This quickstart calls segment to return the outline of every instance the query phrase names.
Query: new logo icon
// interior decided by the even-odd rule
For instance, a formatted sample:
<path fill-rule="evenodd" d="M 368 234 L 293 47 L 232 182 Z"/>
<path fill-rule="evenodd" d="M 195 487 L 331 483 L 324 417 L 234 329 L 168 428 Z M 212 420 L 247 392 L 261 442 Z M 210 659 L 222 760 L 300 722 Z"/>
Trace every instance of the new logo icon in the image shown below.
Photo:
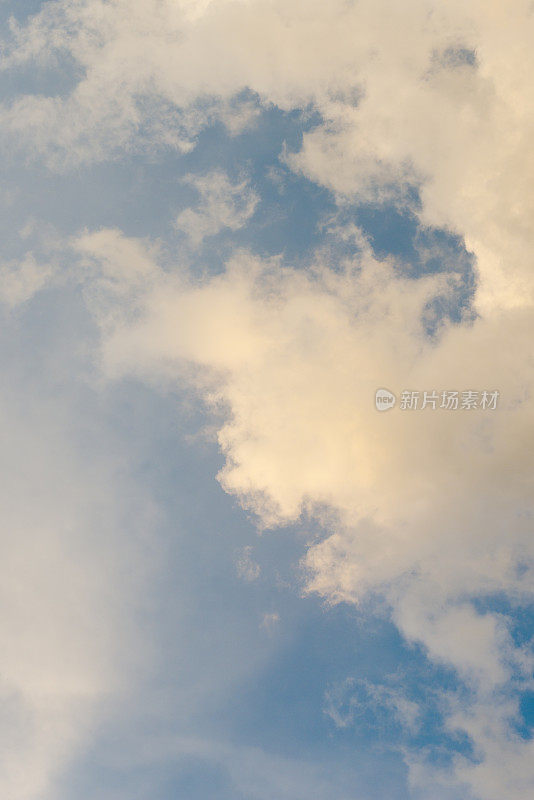
<path fill-rule="evenodd" d="M 386 411 L 394 407 L 396 402 L 396 397 L 393 393 L 386 389 L 377 389 L 375 395 L 375 406 L 378 411 Z"/>

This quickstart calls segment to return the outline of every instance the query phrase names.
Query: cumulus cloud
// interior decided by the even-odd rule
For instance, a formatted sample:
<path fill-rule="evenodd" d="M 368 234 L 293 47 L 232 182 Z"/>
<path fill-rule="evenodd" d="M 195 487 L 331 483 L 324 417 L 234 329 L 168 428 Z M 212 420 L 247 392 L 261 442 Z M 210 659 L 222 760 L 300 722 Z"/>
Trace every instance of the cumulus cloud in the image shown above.
<path fill-rule="evenodd" d="M 512 741 L 510 696 L 527 683 L 532 662 L 527 652 L 514 643 L 507 616 L 477 610 L 472 600 L 503 592 L 516 604 L 532 599 L 532 474 L 528 467 L 534 415 L 528 400 L 534 384 L 529 348 L 532 314 L 527 308 L 509 309 L 457 325 L 442 322 L 433 338 L 426 331 L 431 300 L 454 290 L 455 276 L 439 274 L 412 279 L 401 276 L 392 260 L 377 260 L 362 238 L 359 256 L 336 270 L 318 260 L 303 272 L 244 253 L 235 256 L 224 272 L 200 282 L 191 280 L 183 269 L 165 273 L 154 264 L 151 281 L 104 324 L 103 365 L 109 375 L 135 374 L 157 383 L 190 379 L 221 421 L 218 438 L 227 461 L 218 478 L 266 526 L 289 523 L 305 513 L 322 521 L 328 536 L 310 547 L 306 558 L 307 588 L 334 602 L 358 602 L 370 593 L 384 597 L 400 630 L 408 640 L 421 644 L 432 660 L 455 669 L 472 696 L 467 717 L 451 713 L 451 723 L 471 735 L 487 764 L 495 741 Z M 382 415 L 374 409 L 374 391 L 382 385 L 399 392 L 401 388 L 497 388 L 502 400 L 496 411 L 392 411 Z M 514 743 L 516 753 L 528 763 L 530 743 Z M 493 731 L 475 723 L 492 709 Z M 458 761 L 457 776 L 476 775 Z M 83 238 L 85 250 L 91 249 L 91 234 Z"/>
<path fill-rule="evenodd" d="M 534 66 L 532 5 L 526 0 L 507 3 L 364 0 L 360 2 L 189 2 L 62 0 L 47 5 L 25 28 L 15 28 L 5 67 L 62 54 L 78 62 L 82 78 L 65 97 L 24 96 L 0 111 L 5 133 L 45 157 L 104 158 L 118 150 L 149 144 L 187 150 L 202 127 L 227 115 L 228 106 L 246 88 L 262 103 L 289 110 L 313 107 L 322 121 L 305 135 L 300 150 L 283 155 L 289 167 L 331 190 L 339 204 L 388 199 L 418 215 L 419 222 L 456 232 L 476 258 L 478 281 L 474 304 L 478 316 L 455 325 L 434 319 L 435 336 L 427 335 L 435 298 L 454 292 L 454 274 L 405 279 L 392 260 L 378 260 L 362 240 L 359 257 L 332 268 L 318 256 L 305 273 L 247 253 L 236 254 L 222 274 L 197 282 L 181 270 L 163 271 L 149 245 L 112 231 L 86 234 L 72 245 L 101 272 L 88 290 L 103 332 L 102 363 L 108 375 L 135 374 L 154 383 L 190 380 L 220 422 L 218 439 L 226 460 L 219 481 L 268 527 L 293 521 L 308 513 L 324 524 L 325 539 L 311 544 L 305 562 L 308 588 L 332 602 L 359 602 L 371 593 L 384 597 L 401 632 L 437 662 L 453 668 L 470 694 L 465 709 L 450 707 L 448 724 L 470 736 L 477 759 L 458 758 L 442 780 L 466 785 L 482 800 L 524 800 L 532 789 L 532 743 L 516 735 L 517 691 L 526 686 L 532 665 L 528 652 L 514 640 L 510 615 L 478 610 L 473 600 L 500 593 L 516 606 L 532 600 L 533 436 L 533 311 L 534 109 L 530 84 Z M 379 388 L 498 390 L 502 399 L 496 412 L 375 412 L 374 391 Z M 181 214 L 176 224 L 196 243 L 222 229 L 242 225 L 255 209 L 253 194 L 240 206 L 226 176 L 195 178 L 202 205 Z M 436 783 L 435 771 L 411 755 L 413 786 Z"/>
<path fill-rule="evenodd" d="M 528 0 L 515 0 L 500 9 L 477 0 L 468 3 L 415 0 L 399 5 L 387 0 L 317 2 L 227 2 L 194 4 L 164 0 L 123 0 L 110 4 L 98 0 L 59 1 L 48 3 L 26 26 L 13 25 L 3 62 L 4 68 L 65 57 L 77 62 L 82 77 L 65 96 L 24 95 L 0 112 L 5 137 L 62 165 L 74 159 L 102 159 L 142 143 L 187 150 L 193 146 L 197 132 L 216 119 L 235 119 L 227 110 L 248 89 L 266 106 L 273 103 L 286 110 L 314 106 L 325 121 L 305 135 L 302 149 L 286 158 L 293 167 L 345 197 L 406 198 L 406 185 L 419 186 L 423 203 L 418 212 L 424 223 L 448 227 L 464 237 L 468 248 L 477 254 L 480 278 L 477 306 L 482 310 L 493 305 L 512 307 L 533 302 L 532 261 L 533 161 L 530 144 L 534 122 L 529 79 L 532 63 L 533 18 Z"/>

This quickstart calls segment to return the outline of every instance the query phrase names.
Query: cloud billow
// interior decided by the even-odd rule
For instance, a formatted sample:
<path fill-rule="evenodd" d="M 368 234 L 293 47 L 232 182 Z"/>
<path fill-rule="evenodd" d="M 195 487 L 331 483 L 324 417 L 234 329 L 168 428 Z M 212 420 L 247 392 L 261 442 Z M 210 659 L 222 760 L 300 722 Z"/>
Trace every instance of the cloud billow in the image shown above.
<path fill-rule="evenodd" d="M 529 2 L 514 0 L 501 8 L 481 2 L 304 2 L 209 2 L 58 0 L 12 32 L 3 60 L 4 70 L 66 56 L 77 64 L 81 75 L 71 92 L 61 96 L 21 95 L 0 107 L 2 147 L 44 162 L 50 170 L 142 153 L 194 153 L 206 128 L 225 124 L 232 133 L 258 124 L 257 107 L 274 105 L 288 112 L 314 109 L 319 120 L 295 151 L 279 154 L 285 168 L 328 190 L 339 208 L 388 203 L 416 218 L 420 231 L 433 226 L 457 237 L 474 257 L 477 273 L 468 314 L 439 315 L 439 304 L 455 302 L 466 258 L 447 254 L 447 270 L 407 275 L 393 256 L 376 255 L 362 231 L 354 224 L 324 225 L 326 236 L 355 245 L 333 268 L 324 247 L 307 254 L 305 268 L 296 269 L 282 259 L 237 248 L 220 273 L 199 275 L 189 267 L 205 239 L 245 229 L 254 215 L 262 190 L 243 173 L 233 180 L 225 167 L 189 171 L 185 180 L 197 195 L 194 205 L 175 214 L 172 227 L 191 247 L 164 263 L 159 242 L 130 236 L 111 226 L 76 234 L 61 244 L 101 333 L 100 366 L 110 380 L 132 375 L 155 387 L 192 385 L 214 425 L 224 464 L 217 478 L 264 529 L 314 518 L 323 530 L 321 540 L 311 542 L 302 563 L 305 592 L 318 594 L 328 603 L 361 604 L 368 596 L 380 597 L 405 640 L 421 647 L 427 658 L 454 671 L 463 690 L 442 692 L 446 730 L 469 737 L 473 756 L 459 755 L 441 770 L 417 750 L 406 751 L 414 796 L 428 796 L 429 787 L 471 792 L 479 800 L 523 800 L 533 791 L 532 740 L 518 735 L 521 693 L 530 688 L 532 653 L 514 637 L 514 612 L 532 602 L 533 433 L 534 232 L 533 102 L 531 98 L 534 22 Z M 500 407 L 486 414 L 442 410 L 377 414 L 373 397 L 380 386 L 392 390 L 497 390 Z M 2 296 L 9 305 L 23 302 L 53 277 L 28 260 L 17 269 L 10 260 Z M 418 713 L 409 700 L 389 691 L 381 694 L 415 724 Z M 242 558 L 240 570 L 250 584 L 260 575 L 257 565 Z M 487 599 L 506 596 L 509 611 L 496 613 Z"/>

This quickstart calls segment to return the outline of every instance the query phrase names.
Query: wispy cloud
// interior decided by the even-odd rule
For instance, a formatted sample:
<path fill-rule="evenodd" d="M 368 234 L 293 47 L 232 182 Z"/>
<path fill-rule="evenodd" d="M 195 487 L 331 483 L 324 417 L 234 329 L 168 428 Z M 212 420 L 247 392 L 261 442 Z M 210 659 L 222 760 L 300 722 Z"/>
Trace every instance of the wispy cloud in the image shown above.
<path fill-rule="evenodd" d="M 49 283 L 55 272 L 54 267 L 48 264 L 38 264 L 32 253 L 28 253 L 24 260 L 8 262 L 0 265 L 0 300 L 11 309 L 29 300 Z"/>
<path fill-rule="evenodd" d="M 129 687 L 147 656 L 130 647 L 130 657 L 125 659 L 124 643 L 135 643 L 135 599 L 152 567 L 143 558 L 138 536 L 152 527 L 152 511 L 147 496 L 136 490 L 137 499 L 126 501 L 129 483 L 125 475 L 120 476 L 119 455 L 109 450 L 102 429 L 87 442 L 81 454 L 70 435 L 80 416 L 80 407 L 71 396 L 58 401 L 56 387 L 62 379 L 58 369 L 51 375 L 28 369 L 27 355 L 18 347 L 11 362 L 3 351 L 4 386 L 0 406 L 0 427 L 2 438 L 2 502 L 0 548 L 2 575 L 0 622 L 0 669 L 2 765 L 0 776 L 0 793 L 14 800 L 53 796 L 57 780 L 68 762 L 85 746 L 102 716 L 104 698 Z M 98 412 L 85 402 L 85 424 L 98 427 Z M 4 320 L 4 332 L 14 340 L 20 319 Z M 83 395 L 83 380 L 69 378 Z"/>
<path fill-rule="evenodd" d="M 214 236 L 226 229 L 235 231 L 243 227 L 253 215 L 260 198 L 250 186 L 247 180 L 232 182 L 226 174 L 219 170 L 201 176 L 191 175 L 185 176 L 184 181 L 193 187 L 199 194 L 199 202 L 196 207 L 186 209 L 177 216 L 175 223 L 176 228 L 186 234 L 194 246 L 198 246 L 205 238 Z"/>

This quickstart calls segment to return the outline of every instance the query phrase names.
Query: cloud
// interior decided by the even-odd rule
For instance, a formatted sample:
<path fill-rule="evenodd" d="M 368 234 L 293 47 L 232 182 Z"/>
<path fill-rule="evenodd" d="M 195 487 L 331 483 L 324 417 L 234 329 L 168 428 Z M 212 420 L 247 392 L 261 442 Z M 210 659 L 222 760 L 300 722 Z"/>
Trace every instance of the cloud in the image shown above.
<path fill-rule="evenodd" d="M 136 648 L 136 597 L 152 568 L 150 559 L 144 558 L 140 540 L 153 528 L 153 508 L 141 487 L 134 490 L 124 468 L 125 453 L 113 445 L 109 429 L 107 434 L 86 386 L 76 372 L 76 336 L 61 342 L 61 357 L 54 342 L 57 331 L 54 322 L 34 336 L 28 316 L 46 314 L 46 307 L 37 298 L 31 308 L 20 307 L 16 315 L 5 315 L 2 349 L 3 390 L 0 405 L 2 508 L 0 518 L 0 658 L 1 746 L 0 795 L 15 800 L 50 796 L 60 775 L 93 736 L 110 695 L 128 689 L 148 658 Z M 31 280 L 15 297 L 22 302 L 40 282 Z M 27 259 L 18 271 L 28 276 L 35 264 Z M 11 272 L 18 273 L 13 263 L 6 285 L 12 287 Z M 55 308 L 55 318 L 61 318 L 61 303 Z"/>
<path fill-rule="evenodd" d="M 528 400 L 534 385 L 529 349 L 532 315 L 526 308 L 508 309 L 459 324 L 441 321 L 433 338 L 426 331 L 433 298 L 455 290 L 455 275 L 441 274 L 403 278 L 390 258 L 379 262 L 362 238 L 359 256 L 335 270 L 318 260 L 305 271 L 292 270 L 275 259 L 265 261 L 244 252 L 232 258 L 223 274 L 193 281 L 181 268 L 165 272 L 153 264 L 152 279 L 104 325 L 102 364 L 109 376 L 134 374 L 157 384 L 191 380 L 219 422 L 218 442 L 227 460 L 219 475 L 220 483 L 266 526 L 286 524 L 307 513 L 322 522 L 327 536 L 310 546 L 306 557 L 307 591 L 317 592 L 332 602 L 359 602 L 372 593 L 381 595 L 390 606 L 393 619 L 407 640 L 421 645 L 431 660 L 454 669 L 469 693 L 473 719 L 493 711 L 495 728 L 491 734 L 454 714 L 454 723 L 470 736 L 483 755 L 476 773 L 459 758 L 455 774 L 477 783 L 496 741 L 513 742 L 509 699 L 528 683 L 532 662 L 526 650 L 513 642 L 510 617 L 477 609 L 472 601 L 502 592 L 518 605 L 532 600 L 532 476 L 528 467 L 534 415 Z M 499 388 L 502 404 L 494 411 L 375 411 L 374 391 L 381 386 L 400 389 Z M 530 743 L 514 743 L 516 756 L 528 764 Z M 511 777 L 508 797 L 523 797 Z M 114 273 L 122 274 L 118 252 Z M 86 235 L 83 247 L 90 250 L 91 236 Z M 508 768 L 500 762 L 504 782 Z"/>
<path fill-rule="evenodd" d="M 353 724 L 357 714 L 361 715 L 370 713 L 375 725 L 381 725 L 391 727 L 392 717 L 398 725 L 412 735 L 418 732 L 421 719 L 421 708 L 417 703 L 410 699 L 399 689 L 352 678 L 347 678 L 342 682 L 330 687 L 325 693 L 325 706 L 324 710 L 338 728 L 346 728 Z"/>
<path fill-rule="evenodd" d="M 357 774 L 345 775 L 318 760 L 312 761 L 270 753 L 251 745 L 236 745 L 231 742 L 204 738 L 185 737 L 163 738 L 157 741 L 155 746 L 147 747 L 146 740 L 131 743 L 130 752 L 135 752 L 136 764 L 149 764 L 158 771 L 168 762 L 185 764 L 201 764 L 208 776 L 216 769 L 225 776 L 229 790 L 228 795 L 223 788 L 219 788 L 220 796 L 229 797 L 242 795 L 264 800 L 270 800 L 273 796 L 285 800 L 308 798 L 315 800 L 326 800 L 334 795 L 344 799 L 359 800 L 369 796 L 360 786 Z"/>
<path fill-rule="evenodd" d="M 217 170 L 201 176 L 189 175 L 183 179 L 196 190 L 201 197 L 197 209 L 188 208 L 178 215 L 175 224 L 176 228 L 186 234 L 194 246 L 198 246 L 205 238 L 214 236 L 225 229 L 235 231 L 243 227 L 254 214 L 259 198 L 246 181 L 232 182 L 225 173 Z"/>
<path fill-rule="evenodd" d="M 422 203 L 417 212 L 424 223 L 455 230 L 477 256 L 480 284 L 476 305 L 480 309 L 531 304 L 534 290 L 531 266 L 534 162 L 530 145 L 534 121 L 529 80 L 534 20 L 528 0 L 514 0 L 501 10 L 476 0 L 467 3 L 412 0 L 399 6 L 388 0 L 313 2 L 227 2 L 194 4 L 164 0 L 124 0 L 111 4 L 90 0 L 73 3 L 62 0 L 49 3 L 24 26 L 13 25 L 3 62 L 5 70 L 60 59 L 73 59 L 81 75 L 73 89 L 64 96 L 22 95 L 1 109 L 0 118 L 8 144 L 43 156 L 58 167 L 81 159 L 98 160 L 148 146 L 190 150 L 200 129 L 218 120 L 239 118 L 240 99 L 249 108 L 251 92 L 266 107 L 273 103 L 286 110 L 314 107 L 324 121 L 305 135 L 301 150 L 285 155 L 290 166 L 346 198 L 392 198 L 408 203 L 407 186 L 419 187 Z"/>
<path fill-rule="evenodd" d="M 28 253 L 23 261 L 10 261 L 0 265 L 0 300 L 9 308 L 13 308 L 29 300 L 49 283 L 54 275 L 55 271 L 51 265 L 41 265 L 37 263 L 32 253 Z"/>
<path fill-rule="evenodd" d="M 280 615 L 276 612 L 268 612 L 263 615 L 261 627 L 270 633 L 272 633 L 275 628 L 278 624 L 280 620 Z"/>
<path fill-rule="evenodd" d="M 248 582 L 251 582 L 257 580 L 261 573 L 261 568 L 259 564 L 252 559 L 252 547 L 247 544 L 242 550 L 236 564 L 238 575 Z"/>
<path fill-rule="evenodd" d="M 330 190 L 339 205 L 388 200 L 417 215 L 419 222 L 455 232 L 476 258 L 478 282 L 474 300 L 475 318 L 452 324 L 432 317 L 435 299 L 455 292 L 453 274 L 407 279 L 392 259 L 378 260 L 362 240 L 359 256 L 332 267 L 317 254 L 304 272 L 246 253 L 235 254 L 222 274 L 195 281 L 184 269 L 162 270 L 153 246 L 113 231 L 87 232 L 71 245 L 94 271 L 86 280 L 86 292 L 102 330 L 102 367 L 109 376 L 135 375 L 156 385 L 189 381 L 219 422 L 218 442 L 226 460 L 219 481 L 267 526 L 290 523 L 308 515 L 323 523 L 324 538 L 311 543 L 305 560 L 306 588 L 332 602 L 360 603 L 370 595 L 380 595 L 405 639 L 421 646 L 432 660 L 453 669 L 470 698 L 462 714 L 451 705 L 449 723 L 470 737 L 477 760 L 459 756 L 442 781 L 466 786 L 482 800 L 527 798 L 533 783 L 531 743 L 516 735 L 517 693 L 527 685 L 532 659 L 513 637 L 513 608 L 532 601 L 533 435 L 533 311 L 534 109 L 532 91 L 534 18 L 530 1 L 516 0 L 506 4 L 384 0 L 202 3 L 81 1 L 48 3 L 28 25 L 15 29 L 6 69 L 52 57 L 74 59 L 81 77 L 66 96 L 23 95 L 0 110 L 5 142 L 45 158 L 49 165 L 99 159 L 145 147 L 190 150 L 200 129 L 223 118 L 244 89 L 266 108 L 273 104 L 286 111 L 313 107 L 320 122 L 303 136 L 302 148 L 282 155 L 289 167 Z M 248 188 L 219 174 L 193 179 L 202 199 L 199 209 L 182 212 L 176 224 L 196 244 L 225 227 L 241 226 L 252 214 L 256 200 Z M 485 414 L 435 412 L 378 414 L 373 407 L 374 390 L 382 385 L 392 389 L 496 389 L 501 395 L 499 410 Z M 413 786 L 434 785 L 437 773 L 411 754 Z M 505 595 L 512 612 L 482 611 L 475 601 Z"/>

